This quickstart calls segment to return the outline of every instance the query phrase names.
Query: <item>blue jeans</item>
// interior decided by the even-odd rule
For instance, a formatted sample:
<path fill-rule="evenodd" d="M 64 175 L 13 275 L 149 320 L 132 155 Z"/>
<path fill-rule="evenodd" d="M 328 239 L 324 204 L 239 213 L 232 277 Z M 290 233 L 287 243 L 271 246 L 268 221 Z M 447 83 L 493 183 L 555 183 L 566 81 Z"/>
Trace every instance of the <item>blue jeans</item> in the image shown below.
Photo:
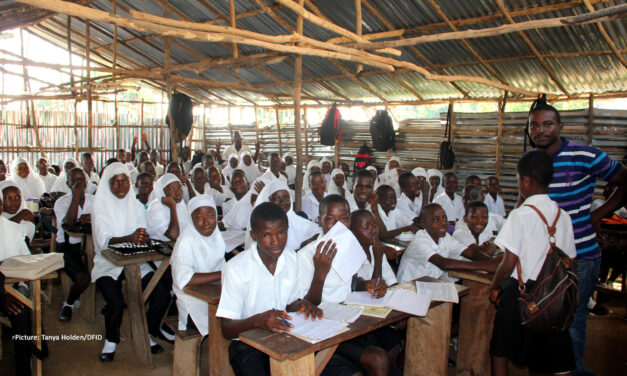
<path fill-rule="evenodd" d="M 569 330 L 573 344 L 573 348 L 577 367 L 573 374 L 575 376 L 588 376 L 595 375 L 586 366 L 583 362 L 583 358 L 586 341 L 586 332 L 588 308 L 587 306 L 589 299 L 593 294 L 597 282 L 600 266 L 600 258 L 593 260 L 577 260 L 577 267 L 579 300 L 575 316 Z"/>

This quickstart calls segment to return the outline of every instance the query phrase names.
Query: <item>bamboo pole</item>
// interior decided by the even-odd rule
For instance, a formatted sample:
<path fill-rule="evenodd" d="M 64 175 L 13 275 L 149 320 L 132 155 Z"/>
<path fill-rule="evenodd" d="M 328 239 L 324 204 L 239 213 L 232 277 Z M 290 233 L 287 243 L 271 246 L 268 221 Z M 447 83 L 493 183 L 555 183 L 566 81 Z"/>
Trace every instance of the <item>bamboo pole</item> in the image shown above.
<path fill-rule="evenodd" d="M 86 33 L 85 51 L 86 69 L 86 77 L 88 81 L 87 93 L 88 101 L 88 149 L 91 154 L 93 147 L 93 136 L 92 132 L 93 122 L 93 112 L 91 78 L 90 55 L 91 38 L 90 33 L 90 25 L 91 23 L 89 19 L 85 19 Z"/>
<path fill-rule="evenodd" d="M 504 113 L 507 101 L 508 92 L 505 92 L 502 100 L 498 99 L 497 130 L 496 148 L 495 165 L 495 174 L 498 179 L 500 179 L 502 170 L 501 156 L 502 150 L 503 124 Z"/>
<path fill-rule="evenodd" d="M 168 114 L 167 114 L 169 122 L 170 138 L 170 145 L 171 151 L 170 156 L 172 161 L 176 161 L 178 164 L 178 146 L 177 144 L 180 140 L 180 136 L 175 124 L 172 113 L 172 88 L 170 68 L 171 63 L 170 56 L 170 46 L 171 40 L 170 36 L 165 38 L 164 57 L 164 72 L 166 80 L 166 84 L 168 99 Z M 168 2 L 163 3 L 164 9 L 164 18 L 167 18 L 168 14 Z"/>
<path fill-rule="evenodd" d="M 281 129 L 279 117 L 279 111 L 278 107 L 275 107 L 276 120 L 277 128 L 278 142 L 279 150 L 279 154 L 282 155 L 283 155 L 282 148 L 282 144 Z"/>
<path fill-rule="evenodd" d="M 78 122 L 78 100 L 74 100 L 74 126 L 75 147 L 74 149 L 75 153 L 75 157 L 78 161 L 79 159 L 79 143 Z"/>
<path fill-rule="evenodd" d="M 114 113 L 115 119 L 114 121 L 116 137 L 116 148 L 119 149 L 121 148 L 121 133 L 119 125 L 118 116 L 118 97 L 117 92 L 114 95 Z M 117 68 L 117 60 L 118 56 L 117 52 L 118 48 L 118 25 L 113 25 L 114 29 L 113 44 L 113 57 L 112 66 L 115 71 Z M 117 14 L 117 5 L 116 0 L 112 0 L 113 14 Z M 116 83 L 118 79 L 114 77 L 112 82 Z"/>
<path fill-rule="evenodd" d="M 355 0 L 356 25 L 356 34 L 360 37 L 362 37 L 362 7 L 361 0 Z M 354 73 L 359 74 L 363 69 L 363 64 L 358 64 L 356 68 L 356 72 Z M 337 165 L 337 160 L 336 162 L 336 167 Z"/>
<path fill-rule="evenodd" d="M 163 104 L 161 104 L 160 109 L 161 128 L 160 137 L 160 148 L 159 153 L 160 157 L 160 161 L 164 161 L 165 143 L 165 126 L 166 126 L 165 122 L 165 118 L 163 115 Z M 161 94 L 161 101 L 164 102 L 164 92 L 162 89 Z"/>
<path fill-rule="evenodd" d="M 229 0 L 230 14 L 230 25 L 232 28 L 236 28 L 236 15 L 235 11 L 234 0 Z M 233 43 L 233 58 L 237 60 L 239 56 L 237 43 Z M 239 74 L 239 69 L 236 68 L 235 71 L 236 74 Z"/>
<path fill-rule="evenodd" d="M 26 102 L 26 109 L 31 115 L 27 116 L 27 120 L 30 118 L 33 128 L 34 135 L 37 148 L 39 153 L 45 157 L 47 155 L 43 152 L 40 138 L 38 125 L 36 111 L 36 107 L 32 99 Z M 23 71 L 24 87 L 25 91 L 30 91 L 30 81 L 27 67 L 23 64 Z M 20 51 L 23 62 L 24 58 L 24 46 L 23 29 L 20 29 L 20 35 L 21 47 Z"/>
<path fill-rule="evenodd" d="M 302 140 L 301 135 L 301 105 L 302 83 L 302 55 L 297 55 L 295 58 L 294 69 L 294 121 L 296 152 L 296 170 L 295 189 L 296 201 L 295 205 L 296 211 L 300 211 L 302 207 L 302 185 L 303 173 L 302 169 L 303 163 Z M 303 17 L 299 15 L 297 19 L 297 33 L 303 35 Z M 304 0 L 299 0 L 299 4 L 302 8 L 304 4 Z M 278 123 L 278 107 L 277 109 L 277 125 Z"/>
<path fill-rule="evenodd" d="M 308 106 L 305 106 L 304 109 L 303 123 L 304 123 L 305 153 L 305 162 L 308 163 L 309 161 L 309 149 L 308 128 L 308 121 L 307 112 Z"/>
<path fill-rule="evenodd" d="M 588 103 L 588 108 L 587 129 L 587 139 L 588 145 L 592 145 L 593 132 L 594 116 L 594 97 L 592 93 L 590 93 Z"/>

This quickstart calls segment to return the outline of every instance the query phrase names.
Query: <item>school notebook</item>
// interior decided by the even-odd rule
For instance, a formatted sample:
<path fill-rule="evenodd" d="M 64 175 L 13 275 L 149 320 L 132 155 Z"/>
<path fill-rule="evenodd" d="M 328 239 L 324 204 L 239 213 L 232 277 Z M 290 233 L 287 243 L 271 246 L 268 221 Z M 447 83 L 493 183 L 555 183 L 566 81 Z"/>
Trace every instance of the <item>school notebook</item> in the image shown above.
<path fill-rule="evenodd" d="M 431 301 L 431 296 L 427 293 L 416 293 L 401 289 L 389 290 L 383 298 L 378 299 L 374 299 L 370 293 L 366 292 L 352 292 L 344 304 L 353 304 L 372 307 L 385 307 L 411 314 L 417 316 L 425 316 L 429 308 Z"/>
<path fill-rule="evenodd" d="M 312 321 L 311 318 L 307 319 L 306 320 L 304 314 L 291 314 L 292 319 L 288 321 L 295 327 L 289 329 L 289 333 L 310 343 L 316 343 L 327 339 L 341 333 L 349 325 L 344 322 L 331 320 L 323 318 Z"/>
<path fill-rule="evenodd" d="M 324 302 L 318 306 L 323 312 L 325 320 L 326 319 L 348 323 L 352 323 L 356 321 L 361 315 L 364 309 L 360 306 L 352 306 L 341 304 L 328 302 Z"/>
<path fill-rule="evenodd" d="M 416 288 L 417 292 L 425 294 L 430 294 L 433 301 L 439 301 L 446 302 L 459 303 L 459 298 L 457 290 L 455 284 L 451 283 L 441 282 L 426 282 L 416 281 Z"/>

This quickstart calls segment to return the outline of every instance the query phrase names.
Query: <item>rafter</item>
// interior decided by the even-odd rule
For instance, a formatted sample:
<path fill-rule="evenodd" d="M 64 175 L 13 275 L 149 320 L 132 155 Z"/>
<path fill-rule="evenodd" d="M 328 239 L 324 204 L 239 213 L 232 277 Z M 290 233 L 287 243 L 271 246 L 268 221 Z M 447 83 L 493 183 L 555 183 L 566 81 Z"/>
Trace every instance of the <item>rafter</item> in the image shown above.
<path fill-rule="evenodd" d="M 608 34 L 605 29 L 603 25 L 598 21 L 597 26 L 604 39 L 610 48 L 621 62 L 626 69 L 627 67 L 627 61 L 621 53 L 619 53 L 617 46 Z M 596 10 L 592 4 L 590 0 L 583 0 L 586 7 L 590 12 L 594 12 Z"/>

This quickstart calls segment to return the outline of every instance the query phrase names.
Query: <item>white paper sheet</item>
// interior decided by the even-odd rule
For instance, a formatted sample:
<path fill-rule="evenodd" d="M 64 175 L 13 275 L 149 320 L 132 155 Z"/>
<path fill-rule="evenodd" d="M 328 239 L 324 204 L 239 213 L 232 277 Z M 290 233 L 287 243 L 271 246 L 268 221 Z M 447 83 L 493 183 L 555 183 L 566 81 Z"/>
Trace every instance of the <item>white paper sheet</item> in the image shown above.
<path fill-rule="evenodd" d="M 362 291 L 352 292 L 349 296 L 344 303 L 363 306 L 380 307 L 386 307 L 388 296 L 392 292 L 388 290 L 388 293 L 384 297 L 377 299 L 372 297 L 372 294 L 366 291 Z"/>
<path fill-rule="evenodd" d="M 417 293 L 416 294 L 403 290 L 393 290 L 387 297 L 387 306 L 390 308 L 417 316 L 425 316 L 429 308 L 431 300 L 430 295 Z"/>
<path fill-rule="evenodd" d="M 341 321 L 347 323 L 352 323 L 360 317 L 363 311 L 363 308 L 359 306 L 350 306 L 343 304 L 334 303 L 328 302 L 324 302 L 317 307 L 323 310 L 325 320 L 326 319 L 337 321 Z"/>
<path fill-rule="evenodd" d="M 345 283 L 352 280 L 353 275 L 360 269 L 367 257 L 362 247 L 357 239 L 348 228 L 338 221 L 324 236 L 322 240 L 324 242 L 331 239 L 337 244 L 337 252 L 333 261 L 332 266 Z"/>
<path fill-rule="evenodd" d="M 425 294 L 429 293 L 431 296 L 431 300 L 436 301 L 459 303 L 459 298 L 457 290 L 453 283 L 427 282 L 416 281 L 416 288 L 417 292 Z"/>
<path fill-rule="evenodd" d="M 298 314 L 292 313 L 290 323 L 294 325 L 288 333 L 295 335 L 311 343 L 315 343 L 334 336 L 349 324 L 343 322 L 325 319 L 317 319 L 313 322 L 310 318 L 306 320 L 302 314 Z"/>

